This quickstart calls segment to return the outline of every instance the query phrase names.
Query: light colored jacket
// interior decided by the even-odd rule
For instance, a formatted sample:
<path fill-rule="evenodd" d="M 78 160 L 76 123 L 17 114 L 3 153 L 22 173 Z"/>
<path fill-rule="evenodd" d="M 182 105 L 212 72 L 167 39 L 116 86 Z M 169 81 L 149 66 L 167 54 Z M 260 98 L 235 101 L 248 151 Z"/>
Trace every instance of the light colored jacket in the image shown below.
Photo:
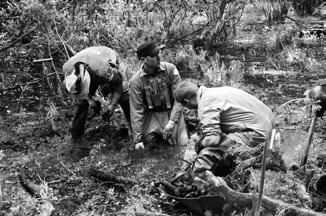
<path fill-rule="evenodd" d="M 227 86 L 214 88 L 208 88 L 201 86 L 198 92 L 198 116 L 204 133 L 230 133 L 244 131 L 250 129 L 266 136 L 271 132 L 274 124 L 272 111 L 262 102 L 251 94 L 239 89 Z"/>
<path fill-rule="evenodd" d="M 100 84 L 104 84 L 108 82 L 112 79 L 113 75 L 110 69 L 113 66 L 119 68 L 119 57 L 116 51 L 115 51 L 110 48 L 103 46 L 99 46 L 97 47 L 90 47 L 83 50 L 79 52 L 63 65 L 63 71 L 66 76 L 71 74 L 74 70 L 74 66 L 77 62 L 81 62 L 86 64 L 96 76 L 101 78 L 97 80 Z"/>
<path fill-rule="evenodd" d="M 65 74 L 65 81 L 68 81 L 70 76 L 74 75 L 75 69 L 75 64 L 79 62 L 85 64 L 86 68 L 90 76 L 87 85 L 83 85 L 81 91 L 83 94 L 76 99 L 87 99 L 91 103 L 92 98 L 95 92 L 90 93 L 90 86 L 107 85 L 111 88 L 112 95 L 111 103 L 116 103 L 121 96 L 120 90 L 115 86 L 123 85 L 123 91 L 128 91 L 128 86 L 125 81 L 123 83 L 121 72 L 115 72 L 120 69 L 120 59 L 118 53 L 112 49 L 108 47 L 102 46 L 93 46 L 85 49 L 79 52 L 68 60 L 63 66 L 63 71 Z M 122 79 L 114 79 L 114 77 L 118 77 L 119 75 Z"/>

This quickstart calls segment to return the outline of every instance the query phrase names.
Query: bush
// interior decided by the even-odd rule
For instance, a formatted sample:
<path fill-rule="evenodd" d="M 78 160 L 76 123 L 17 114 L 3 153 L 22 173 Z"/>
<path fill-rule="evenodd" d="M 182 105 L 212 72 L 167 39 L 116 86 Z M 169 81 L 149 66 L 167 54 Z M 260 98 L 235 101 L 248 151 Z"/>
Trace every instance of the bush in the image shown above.
<path fill-rule="evenodd" d="M 324 1 L 325 0 L 292 0 L 292 5 L 297 14 L 300 16 L 312 15 L 315 11 L 316 8 L 321 5 Z"/>
<path fill-rule="evenodd" d="M 285 20 L 285 16 L 288 13 L 290 5 L 287 1 L 279 0 L 265 0 L 267 1 L 262 1 L 258 3 L 256 3 L 257 5 L 262 11 L 268 23 L 281 22 L 282 22 Z"/>
<path fill-rule="evenodd" d="M 190 1 L 160 0 L 154 1 L 149 0 L 139 1 L 112 1 L 98 0 L 92 1 L 84 0 L 76 1 L 54 0 L 45 1 L 33 0 L 15 0 L 0 5 L 0 44 L 3 44 L 0 53 L 3 60 L 0 64 L 6 70 L 2 71 L 6 79 L 0 80 L 4 93 L 13 98 L 20 97 L 20 103 L 23 95 L 28 94 L 33 95 L 34 100 L 39 100 L 42 90 L 39 84 L 43 76 L 47 77 L 45 84 L 45 96 L 62 98 L 64 90 L 62 86 L 63 75 L 60 70 L 63 64 L 69 57 L 69 52 L 64 45 L 68 44 L 78 51 L 90 46 L 102 45 L 110 47 L 118 51 L 126 63 L 127 78 L 139 68 L 135 69 L 138 64 L 135 60 L 135 50 L 137 46 L 146 41 L 153 40 L 166 45 L 170 48 L 191 43 L 194 38 L 202 38 L 205 42 L 207 47 L 221 40 L 227 40 L 234 32 L 234 27 L 240 19 L 246 0 Z M 43 63 L 33 63 L 34 59 L 54 58 Z M 198 66 L 190 65 L 191 70 Z M 14 88 L 17 92 L 9 91 Z M 178 58 L 182 59 L 180 52 Z"/>

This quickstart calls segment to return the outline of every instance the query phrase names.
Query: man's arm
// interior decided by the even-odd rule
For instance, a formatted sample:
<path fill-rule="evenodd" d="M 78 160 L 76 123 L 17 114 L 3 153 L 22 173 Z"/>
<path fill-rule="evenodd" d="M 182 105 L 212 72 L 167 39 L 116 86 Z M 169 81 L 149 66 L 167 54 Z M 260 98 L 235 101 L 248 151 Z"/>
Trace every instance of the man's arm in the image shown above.
<path fill-rule="evenodd" d="M 123 92 L 123 85 L 122 81 L 120 82 L 116 85 L 115 86 L 112 90 L 112 96 L 110 104 L 111 105 L 115 107 L 119 100 Z"/>
<path fill-rule="evenodd" d="M 121 75 L 116 71 L 115 72 L 114 70 L 112 79 L 108 82 L 109 88 L 111 89 L 112 95 L 110 103 L 108 107 L 108 111 L 109 117 L 113 115 L 114 111 L 119 100 L 123 92 L 123 83 Z"/>
<path fill-rule="evenodd" d="M 184 108 L 182 105 L 175 100 L 174 101 L 173 108 L 172 108 L 170 120 L 176 122 L 177 122 L 180 116 L 181 115 Z M 171 90 L 174 98 L 174 92 L 176 88 L 177 85 L 181 82 L 181 78 L 178 71 L 176 67 L 174 65 L 174 69 L 172 73 L 173 74 L 168 74 L 170 75 L 171 83 Z"/>
<path fill-rule="evenodd" d="M 132 118 L 131 119 L 131 126 L 133 138 L 133 142 L 136 143 L 142 142 L 142 135 L 144 119 L 144 114 L 145 110 L 143 98 L 143 93 L 141 87 L 141 85 L 137 82 L 139 82 L 136 78 L 131 80 L 130 87 L 130 114 Z"/>
<path fill-rule="evenodd" d="M 218 104 L 212 104 L 212 101 L 206 100 L 205 98 L 201 98 L 201 103 L 198 109 L 198 114 L 199 120 L 202 125 L 201 129 L 205 137 L 202 141 L 202 145 L 203 147 L 214 146 L 218 145 L 220 142 L 220 134 L 222 133 L 220 125 L 220 108 L 218 108 Z"/>

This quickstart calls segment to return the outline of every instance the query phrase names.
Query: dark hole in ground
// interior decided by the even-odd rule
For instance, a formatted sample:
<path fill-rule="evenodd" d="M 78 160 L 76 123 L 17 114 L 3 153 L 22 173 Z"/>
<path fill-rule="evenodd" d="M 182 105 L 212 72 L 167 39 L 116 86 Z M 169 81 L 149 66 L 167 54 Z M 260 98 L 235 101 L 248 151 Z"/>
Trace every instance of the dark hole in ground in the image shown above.
<path fill-rule="evenodd" d="M 316 183 L 316 190 L 320 193 L 326 195 L 326 175 L 324 175 L 320 177 L 319 178 Z"/>

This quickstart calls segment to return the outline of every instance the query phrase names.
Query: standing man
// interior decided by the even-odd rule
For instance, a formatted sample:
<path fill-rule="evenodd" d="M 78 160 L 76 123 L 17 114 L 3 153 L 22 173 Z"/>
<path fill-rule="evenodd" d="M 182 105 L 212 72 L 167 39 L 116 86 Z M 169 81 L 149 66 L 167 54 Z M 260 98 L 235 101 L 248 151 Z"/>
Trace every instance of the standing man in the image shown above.
<path fill-rule="evenodd" d="M 160 61 L 160 53 L 161 47 L 157 46 L 154 42 L 147 42 L 138 47 L 137 52 L 138 57 L 142 63 L 141 69 L 132 77 L 130 84 L 130 95 L 131 125 L 133 138 L 133 142 L 136 150 L 144 149 L 144 143 L 151 146 L 163 144 L 167 142 L 173 145 L 178 144 L 183 145 L 188 142 L 188 136 L 182 112 L 184 107 L 180 104 L 175 102 L 174 93 L 173 93 L 177 84 L 181 82 L 181 78 L 177 69 L 173 64 Z"/>
<path fill-rule="evenodd" d="M 202 127 L 203 136 L 201 141 L 197 143 L 195 148 L 198 155 L 193 168 L 193 174 L 199 174 L 203 173 L 207 170 L 213 171 L 214 167 L 222 157 L 224 152 L 236 142 L 253 147 L 263 144 L 273 129 L 273 113 L 266 105 L 255 97 L 244 91 L 236 88 L 226 86 L 215 88 L 207 88 L 203 86 L 199 87 L 195 84 L 188 81 L 184 81 L 177 86 L 175 94 L 176 100 L 186 107 L 193 109 L 198 109 L 198 117 Z"/>
<path fill-rule="evenodd" d="M 89 106 L 90 106 L 94 109 L 95 113 L 100 114 L 101 108 L 101 102 L 92 100 L 94 95 L 99 86 L 105 87 L 106 97 L 110 92 L 112 95 L 107 113 L 103 114 L 103 118 L 108 119 L 112 116 L 118 102 L 122 108 L 127 119 L 130 123 L 129 104 L 129 95 L 127 85 L 123 86 L 123 82 L 122 77 L 119 71 L 119 56 L 115 51 L 107 47 L 101 46 L 97 47 L 90 47 L 83 50 L 71 58 L 63 66 L 63 71 L 65 74 L 65 78 L 64 82 L 67 89 L 77 101 L 76 107 L 76 111 L 72 127 L 70 131 L 73 141 L 79 138 L 84 134 L 87 115 Z"/>

